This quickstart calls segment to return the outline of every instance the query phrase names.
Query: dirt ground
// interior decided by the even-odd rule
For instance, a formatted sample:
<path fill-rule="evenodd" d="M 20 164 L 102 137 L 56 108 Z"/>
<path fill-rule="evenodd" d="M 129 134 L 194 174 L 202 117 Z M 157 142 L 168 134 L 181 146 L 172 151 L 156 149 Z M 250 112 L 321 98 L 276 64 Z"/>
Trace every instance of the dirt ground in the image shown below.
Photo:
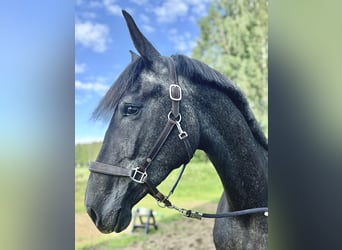
<path fill-rule="evenodd" d="M 158 230 L 153 233 L 147 235 L 148 239 L 134 243 L 129 246 L 119 249 L 124 250 L 199 250 L 210 250 L 215 249 L 213 241 L 212 232 L 214 224 L 214 219 L 205 219 L 200 220 L 180 217 L 182 219 L 175 221 L 166 223 L 158 222 L 157 220 Z M 76 240 L 80 243 L 95 239 L 114 240 L 119 234 L 102 234 L 95 228 L 87 214 L 77 214 L 76 219 Z M 207 203 L 206 204 L 202 204 L 198 207 L 198 211 L 203 212 L 216 212 L 217 203 Z M 88 249 L 107 250 L 109 246 L 103 245 L 97 245 L 96 247 L 92 247 Z M 138 229 L 132 234 L 144 234 L 143 229 Z M 131 234 L 131 226 L 123 233 Z"/>
<path fill-rule="evenodd" d="M 166 226 L 174 228 L 167 233 L 161 235 L 159 234 L 150 235 L 148 240 L 146 241 L 135 243 L 129 246 L 130 247 L 120 248 L 123 250 L 157 250 L 161 249 L 176 250 L 182 249 L 187 250 L 187 249 L 206 250 L 215 249 L 213 242 L 212 235 L 213 221 L 207 220 L 202 220 L 199 224 L 197 221 L 191 220 L 186 222 L 182 221 L 177 221 L 172 223 L 168 225 L 162 225 Z"/>
<path fill-rule="evenodd" d="M 122 248 L 120 249 L 124 250 L 159 250 L 163 249 L 172 250 L 189 250 L 187 249 L 196 250 L 208 250 L 215 249 L 213 241 L 212 232 L 214 223 L 214 219 L 205 219 L 199 220 L 184 218 L 184 219 L 166 224 L 158 224 L 159 230 L 164 232 L 160 234 L 158 233 L 149 235 L 148 241 L 138 242 L 133 244 L 128 247 Z M 201 207 L 205 211 L 216 211 L 216 204 L 209 203 Z"/>

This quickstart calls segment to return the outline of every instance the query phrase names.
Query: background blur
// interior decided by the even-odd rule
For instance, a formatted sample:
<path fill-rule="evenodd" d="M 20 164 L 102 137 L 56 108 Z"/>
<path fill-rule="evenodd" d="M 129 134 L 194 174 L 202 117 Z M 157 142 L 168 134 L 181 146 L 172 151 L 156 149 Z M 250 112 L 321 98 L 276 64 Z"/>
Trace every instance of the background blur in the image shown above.
<path fill-rule="evenodd" d="M 74 186 L 75 180 L 74 138 L 75 66 L 74 50 L 75 36 L 74 3 L 69 1 L 23 1 L 13 0 L 0 2 L 1 57 L 0 62 L 2 91 L 0 100 L 1 118 L 1 164 L 0 187 L 1 192 L 0 239 L 2 249 L 73 249 L 75 240 L 74 228 L 75 198 Z M 342 188 L 341 179 L 341 103 L 341 54 L 342 35 L 340 14 L 341 4 L 337 1 L 304 1 L 272 1 L 269 5 L 269 126 L 270 218 L 270 249 L 341 249 L 340 227 L 342 220 L 340 213 L 342 206 L 340 196 Z"/>

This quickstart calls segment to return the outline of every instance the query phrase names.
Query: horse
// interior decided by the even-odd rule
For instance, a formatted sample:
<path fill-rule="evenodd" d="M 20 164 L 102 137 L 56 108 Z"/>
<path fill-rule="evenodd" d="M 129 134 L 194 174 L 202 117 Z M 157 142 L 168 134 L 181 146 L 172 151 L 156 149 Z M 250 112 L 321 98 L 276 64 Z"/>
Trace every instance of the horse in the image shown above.
<path fill-rule="evenodd" d="M 156 188 L 173 170 L 190 161 L 196 149 L 203 150 L 213 164 L 225 189 L 217 207 L 217 214 L 258 207 L 268 207 L 268 142 L 251 110 L 244 94 L 229 78 L 199 61 L 183 55 L 162 56 L 152 44 L 141 32 L 130 14 L 123 10 L 123 14 L 127 24 L 132 41 L 139 54 L 131 52 L 131 61 L 105 95 L 93 113 L 95 119 L 109 119 L 109 124 L 100 151 L 95 162 L 90 165 L 90 173 L 86 189 L 85 204 L 87 212 L 99 231 L 103 233 L 120 232 L 127 228 L 132 218 L 132 207 L 149 193 L 167 207 L 175 208 L 167 197 Z M 267 217 L 259 213 L 215 219 L 213 232 L 214 244 L 217 249 L 267 249 L 268 233 Z M 189 210 L 185 212 L 188 217 L 195 217 L 200 215 Z"/>

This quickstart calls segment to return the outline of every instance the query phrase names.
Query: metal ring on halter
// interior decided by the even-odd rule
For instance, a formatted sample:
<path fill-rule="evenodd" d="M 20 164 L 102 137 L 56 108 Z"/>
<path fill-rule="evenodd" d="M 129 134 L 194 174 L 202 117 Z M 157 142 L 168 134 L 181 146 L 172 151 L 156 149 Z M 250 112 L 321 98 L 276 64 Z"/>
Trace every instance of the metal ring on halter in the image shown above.
<path fill-rule="evenodd" d="M 163 201 L 158 201 L 157 199 L 157 205 L 162 208 L 167 208 L 167 207 L 164 202 L 163 204 Z"/>
<path fill-rule="evenodd" d="M 172 112 L 171 110 L 168 114 L 168 120 L 176 123 L 180 123 L 182 118 L 180 113 L 179 115 L 178 113 L 178 116 L 174 118 L 177 118 L 175 119 L 173 119 L 171 118 Z M 178 120 L 175 120 L 177 119 L 178 117 Z"/>

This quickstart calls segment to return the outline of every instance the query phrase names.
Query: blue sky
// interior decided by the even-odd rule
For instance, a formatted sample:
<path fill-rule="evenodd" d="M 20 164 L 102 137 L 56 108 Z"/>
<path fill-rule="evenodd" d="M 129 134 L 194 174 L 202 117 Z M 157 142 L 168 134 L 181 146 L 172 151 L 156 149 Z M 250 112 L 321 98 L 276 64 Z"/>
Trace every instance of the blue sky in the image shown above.
<path fill-rule="evenodd" d="M 145 35 L 163 55 L 181 54 L 190 55 L 199 35 L 199 29 L 197 23 L 198 19 L 206 15 L 210 0 L 166 0 L 162 1 L 142 0 L 95 0 L 91 1 L 77 0 L 75 8 L 75 143 L 98 141 L 103 139 L 107 124 L 100 121 L 94 121 L 90 119 L 92 113 L 106 91 L 128 64 L 130 60 L 129 49 L 136 51 L 130 38 L 121 10 L 125 9 L 132 15 L 138 26 Z"/>

